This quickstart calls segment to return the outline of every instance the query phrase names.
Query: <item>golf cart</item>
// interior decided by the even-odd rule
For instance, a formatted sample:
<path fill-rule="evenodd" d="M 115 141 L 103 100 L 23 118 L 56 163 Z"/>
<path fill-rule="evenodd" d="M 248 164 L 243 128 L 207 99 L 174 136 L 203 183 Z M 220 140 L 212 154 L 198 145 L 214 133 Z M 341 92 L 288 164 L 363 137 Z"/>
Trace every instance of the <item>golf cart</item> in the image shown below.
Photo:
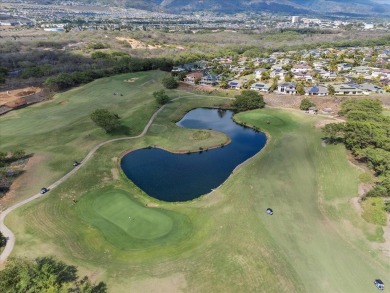
<path fill-rule="evenodd" d="M 380 290 L 384 290 L 384 284 L 380 279 L 376 279 L 374 282 L 375 286 Z"/>
<path fill-rule="evenodd" d="M 267 208 L 266 212 L 267 212 L 268 215 L 273 215 L 273 210 L 271 208 Z"/>
<path fill-rule="evenodd" d="M 74 161 L 73 164 L 74 168 L 75 167 L 79 165 L 81 164 L 77 161 Z"/>
<path fill-rule="evenodd" d="M 45 187 L 44 187 L 42 188 L 41 189 L 40 193 L 43 194 L 44 194 L 50 190 Z"/>

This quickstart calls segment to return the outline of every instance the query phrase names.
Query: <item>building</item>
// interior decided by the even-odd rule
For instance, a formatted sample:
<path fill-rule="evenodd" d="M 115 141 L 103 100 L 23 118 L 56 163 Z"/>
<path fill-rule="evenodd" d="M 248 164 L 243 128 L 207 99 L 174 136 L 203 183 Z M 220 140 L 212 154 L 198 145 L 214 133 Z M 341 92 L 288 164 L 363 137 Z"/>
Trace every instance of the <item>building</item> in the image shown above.
<path fill-rule="evenodd" d="M 299 16 L 292 16 L 292 23 L 298 23 L 299 21 Z"/>
<path fill-rule="evenodd" d="M 311 87 L 306 87 L 305 90 L 305 95 L 314 96 L 324 96 L 328 95 L 328 91 L 327 87 L 320 85 L 316 85 Z"/>
<path fill-rule="evenodd" d="M 295 83 L 285 82 L 287 83 L 282 83 L 278 85 L 278 89 L 277 92 L 281 94 L 296 94 L 296 85 Z"/>
<path fill-rule="evenodd" d="M 195 72 L 188 74 L 184 79 L 184 81 L 191 84 L 195 84 L 201 80 L 203 76 L 203 73 L 201 72 Z"/>
<path fill-rule="evenodd" d="M 339 85 L 334 85 L 335 93 L 335 95 L 363 95 L 363 90 L 360 89 L 355 87 L 355 86 L 348 84 L 337 84 Z"/>
<path fill-rule="evenodd" d="M 270 91 L 271 85 L 269 84 L 258 83 L 254 83 L 254 85 L 253 83 L 250 89 L 252 90 L 264 92 L 268 93 Z"/>
<path fill-rule="evenodd" d="M 237 89 L 237 90 L 241 89 L 241 87 L 242 85 L 240 81 L 236 80 L 231 80 L 233 81 L 229 81 L 228 84 L 229 88 L 232 89 Z"/>
<path fill-rule="evenodd" d="M 204 76 L 203 76 L 199 83 L 201 85 L 212 86 L 216 86 L 218 83 L 218 79 L 216 75 L 209 74 Z"/>

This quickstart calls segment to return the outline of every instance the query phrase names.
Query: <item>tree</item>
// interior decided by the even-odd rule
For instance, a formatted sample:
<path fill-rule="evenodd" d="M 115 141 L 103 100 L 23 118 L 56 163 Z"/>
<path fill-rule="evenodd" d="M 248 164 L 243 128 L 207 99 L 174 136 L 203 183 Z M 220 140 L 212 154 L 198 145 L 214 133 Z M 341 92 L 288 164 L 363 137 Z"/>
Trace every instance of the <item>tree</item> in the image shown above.
<path fill-rule="evenodd" d="M 293 77 L 293 75 L 291 71 L 288 71 L 286 75 L 285 76 L 285 81 L 287 82 L 291 82 Z"/>
<path fill-rule="evenodd" d="M 111 113 L 106 109 L 97 109 L 92 114 L 91 112 L 90 117 L 94 123 L 98 126 L 102 128 L 106 131 L 106 133 L 112 132 L 112 131 L 120 126 L 120 117 L 116 114 Z"/>
<path fill-rule="evenodd" d="M 263 96 L 256 92 L 251 90 L 245 90 L 239 95 L 235 96 L 235 101 L 233 105 L 237 112 L 239 112 L 256 109 L 259 108 L 263 108 L 265 105 L 263 98 Z"/>
<path fill-rule="evenodd" d="M 6 67 L 0 66 L 0 84 L 3 83 L 5 83 L 6 79 L 6 75 L 8 74 L 8 69 Z"/>
<path fill-rule="evenodd" d="M 153 95 L 156 100 L 158 104 L 163 105 L 169 102 L 170 102 L 171 98 L 165 93 L 165 90 L 161 90 L 153 93 Z"/>
<path fill-rule="evenodd" d="M 302 95 L 306 94 L 305 93 L 305 90 L 303 85 L 302 83 L 298 83 L 296 87 L 296 90 L 297 94 Z"/>
<path fill-rule="evenodd" d="M 328 85 L 328 87 L 327 87 L 329 95 L 335 95 L 335 89 L 332 85 Z"/>
<path fill-rule="evenodd" d="M 96 285 L 91 283 L 86 276 L 82 280 L 78 280 L 77 272 L 77 268 L 66 264 L 51 257 L 45 257 L 41 258 L 38 258 L 32 261 L 22 258 L 11 258 L 5 267 L 0 273 L 0 291 L 3 292 L 24 293 L 31 292 L 54 292 L 63 293 L 67 292 L 84 293 L 105 293 L 107 290 L 105 283 L 100 283 Z"/>
<path fill-rule="evenodd" d="M 307 110 L 311 107 L 314 107 L 315 105 L 313 101 L 312 102 L 309 98 L 306 98 L 302 99 L 302 100 L 300 104 L 300 109 L 303 110 Z"/>
<path fill-rule="evenodd" d="M 325 126 L 322 130 L 323 133 L 326 139 L 331 143 L 337 142 L 338 140 L 344 136 L 344 132 L 345 124 L 343 123 L 332 123 L 325 125 Z"/>
<path fill-rule="evenodd" d="M 266 81 L 270 79 L 270 75 L 269 71 L 265 71 L 261 73 L 261 80 Z"/>
<path fill-rule="evenodd" d="M 178 83 L 177 82 L 173 76 L 167 76 L 163 78 L 162 81 L 163 86 L 168 89 L 174 89 L 178 87 Z"/>
<path fill-rule="evenodd" d="M 5 246 L 7 242 L 7 240 L 2 233 L 1 231 L 0 234 L 0 248 Z"/>

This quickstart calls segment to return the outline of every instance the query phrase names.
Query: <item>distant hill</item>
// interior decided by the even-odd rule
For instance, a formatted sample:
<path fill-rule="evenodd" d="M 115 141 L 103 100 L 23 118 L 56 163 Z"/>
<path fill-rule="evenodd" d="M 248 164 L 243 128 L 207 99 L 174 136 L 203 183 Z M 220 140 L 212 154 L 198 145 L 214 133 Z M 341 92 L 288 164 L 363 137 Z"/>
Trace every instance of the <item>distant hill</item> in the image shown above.
<path fill-rule="evenodd" d="M 197 11 L 210 11 L 223 13 L 252 12 L 260 12 L 264 11 L 269 12 L 287 14 L 296 14 L 300 15 L 304 14 L 341 15 L 377 15 L 390 16 L 390 1 L 386 0 L 78 0 L 90 4 L 98 3 L 130 8 L 134 8 L 150 10 L 156 10 L 177 13 L 185 13 Z M 50 2 L 55 0 L 42 0 L 46 2 Z"/>

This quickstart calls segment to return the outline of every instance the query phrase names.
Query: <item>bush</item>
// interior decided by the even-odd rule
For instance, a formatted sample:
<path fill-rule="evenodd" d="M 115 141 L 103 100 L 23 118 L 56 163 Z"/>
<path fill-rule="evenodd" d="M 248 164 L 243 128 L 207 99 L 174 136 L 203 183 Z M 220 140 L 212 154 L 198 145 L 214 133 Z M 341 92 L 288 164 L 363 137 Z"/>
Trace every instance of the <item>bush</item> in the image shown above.
<path fill-rule="evenodd" d="M 168 77 L 164 77 L 162 81 L 163 86 L 168 89 L 174 89 L 178 87 L 178 83 L 175 79 L 175 78 L 171 76 L 166 76 Z"/>
<path fill-rule="evenodd" d="M 161 90 L 153 93 L 153 95 L 156 100 L 158 104 L 163 105 L 169 102 L 170 102 L 171 98 L 165 93 L 165 90 Z"/>
<path fill-rule="evenodd" d="M 313 103 L 310 99 L 307 98 L 306 98 L 302 99 L 302 100 L 300 104 L 300 109 L 303 110 L 307 110 L 311 107 L 315 107 L 314 101 Z"/>

